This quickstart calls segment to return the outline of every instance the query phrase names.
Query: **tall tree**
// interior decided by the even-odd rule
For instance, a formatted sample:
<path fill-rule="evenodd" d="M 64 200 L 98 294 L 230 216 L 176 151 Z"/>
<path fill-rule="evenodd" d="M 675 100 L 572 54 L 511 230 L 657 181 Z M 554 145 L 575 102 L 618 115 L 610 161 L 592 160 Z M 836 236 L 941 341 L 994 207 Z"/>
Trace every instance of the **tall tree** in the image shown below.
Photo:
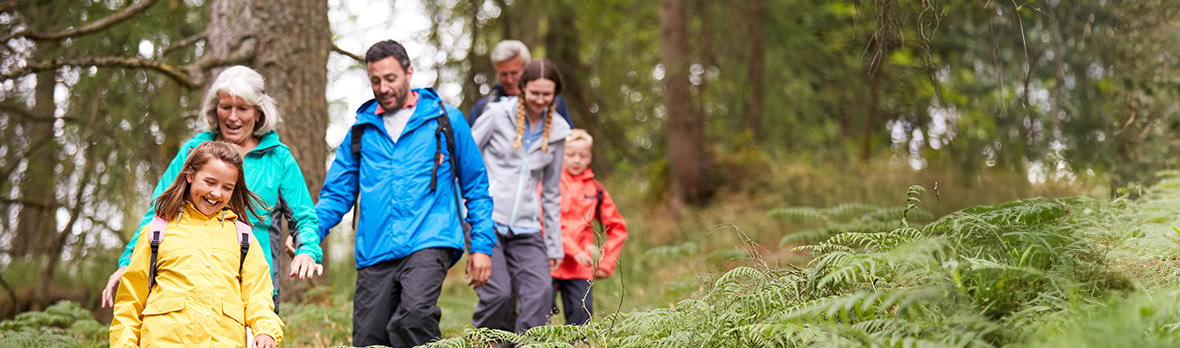
<path fill-rule="evenodd" d="M 17 227 L 12 246 L 15 256 L 30 256 L 34 257 L 47 256 L 55 233 L 56 225 L 56 211 L 55 168 L 58 163 L 57 157 L 60 146 L 54 139 L 54 115 L 56 108 L 54 97 L 57 78 L 57 71 L 44 71 L 36 74 L 33 99 L 32 116 L 20 123 L 26 136 L 32 143 L 25 157 L 28 162 L 27 168 L 19 178 L 19 189 L 21 202 Z M 52 4 L 41 3 L 22 8 L 22 15 L 30 20 L 27 24 L 37 30 L 41 30 L 52 25 Z M 35 46 L 33 57 L 48 58 L 57 53 L 55 43 L 49 42 Z"/>
<path fill-rule="evenodd" d="M 750 91 L 746 107 L 747 117 L 747 127 L 752 133 L 756 141 L 761 141 L 763 137 L 762 125 L 763 109 L 765 93 L 764 85 L 765 65 L 765 51 L 763 31 L 765 25 L 764 0 L 751 0 L 748 4 L 747 20 L 750 45 L 750 55 L 748 65 L 748 80 Z"/>
<path fill-rule="evenodd" d="M 683 204 L 700 204 L 705 201 L 707 189 L 705 171 L 708 159 L 704 148 L 703 123 L 696 112 L 692 110 L 689 78 L 689 68 L 684 11 L 681 0 L 661 0 L 659 13 L 661 32 L 660 38 L 661 60 L 665 71 L 664 84 L 664 104 L 667 114 L 668 123 L 667 128 L 668 163 L 672 178 L 672 190 L 673 208 Z"/>

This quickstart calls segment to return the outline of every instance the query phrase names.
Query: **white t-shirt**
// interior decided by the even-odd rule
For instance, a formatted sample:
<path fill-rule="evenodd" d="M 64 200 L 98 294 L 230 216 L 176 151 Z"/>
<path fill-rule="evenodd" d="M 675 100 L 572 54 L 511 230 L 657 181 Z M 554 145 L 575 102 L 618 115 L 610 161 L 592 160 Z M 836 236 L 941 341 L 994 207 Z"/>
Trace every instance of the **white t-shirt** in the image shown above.
<path fill-rule="evenodd" d="M 404 108 L 392 113 L 388 112 L 382 115 L 382 118 L 388 133 L 394 142 L 396 143 L 416 108 L 416 105 L 415 107 Z"/>

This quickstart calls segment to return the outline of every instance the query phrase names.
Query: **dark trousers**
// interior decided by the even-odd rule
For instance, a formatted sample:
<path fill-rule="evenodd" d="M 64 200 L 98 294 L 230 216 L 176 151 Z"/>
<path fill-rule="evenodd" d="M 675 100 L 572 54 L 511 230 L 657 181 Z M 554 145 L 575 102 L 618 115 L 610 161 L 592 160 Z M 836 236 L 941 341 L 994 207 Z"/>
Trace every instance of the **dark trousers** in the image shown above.
<path fill-rule="evenodd" d="M 383 345 L 394 347 L 410 347 L 424 344 L 441 336 L 439 325 L 441 310 L 437 305 L 443 281 L 448 270 L 453 249 L 447 248 L 430 248 L 417 251 L 404 258 L 386 261 L 358 270 L 354 303 L 353 328 L 353 346 Z"/>
<path fill-rule="evenodd" d="M 493 248 L 491 275 L 488 282 L 476 291 L 479 296 L 472 323 L 474 327 L 496 329 L 521 333 L 533 327 L 547 325 L 554 301 L 552 286 L 552 279 L 549 274 L 548 261 L 542 233 L 531 233 L 509 236 L 497 235 L 499 243 Z M 517 303 L 519 299 L 519 316 L 517 312 Z"/>
<path fill-rule="evenodd" d="M 585 279 L 554 279 L 553 284 L 555 291 L 559 291 L 562 299 L 562 310 L 564 314 L 567 325 L 583 325 L 589 322 L 591 313 L 593 313 L 593 308 L 592 291 L 590 285 L 590 281 Z"/>

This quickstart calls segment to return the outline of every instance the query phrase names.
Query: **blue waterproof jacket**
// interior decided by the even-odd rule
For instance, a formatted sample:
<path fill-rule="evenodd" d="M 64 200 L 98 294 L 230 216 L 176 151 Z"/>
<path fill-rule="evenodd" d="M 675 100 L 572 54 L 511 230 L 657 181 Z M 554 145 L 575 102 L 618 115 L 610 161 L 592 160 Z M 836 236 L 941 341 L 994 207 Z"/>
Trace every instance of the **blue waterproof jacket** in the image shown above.
<path fill-rule="evenodd" d="M 294 222 L 298 243 L 297 254 L 306 254 L 312 257 L 317 263 L 321 262 L 322 254 L 318 232 L 319 224 L 303 175 L 288 146 L 282 143 L 277 133 L 272 130 L 261 135 L 257 146 L 245 155 L 243 163 L 247 188 L 261 197 L 270 211 L 259 212 L 262 219 L 257 219 L 251 214 L 247 214 L 247 218 L 271 268 L 274 285 L 277 290 L 278 268 L 274 258 L 281 240 L 279 220 L 280 215 Z M 214 133 L 205 131 L 188 140 L 180 149 L 155 187 L 153 194 L 153 202 L 139 224 L 140 230 L 156 216 L 154 209 L 154 199 L 172 184 L 181 170 L 191 150 L 202 143 L 217 139 Z M 119 261 L 119 267 L 128 265 L 139 235 L 133 234 Z"/>
<path fill-rule="evenodd" d="M 436 144 L 437 117 L 443 114 L 438 94 L 432 89 L 414 89 L 420 95 L 414 111 L 395 144 L 391 138 L 380 115 L 375 114 L 378 104 L 375 99 L 364 103 L 357 111 L 357 121 L 338 148 L 322 188 L 316 208 L 320 223 L 319 236 L 324 238 L 356 201 L 359 181 L 360 212 L 355 242 L 357 269 L 381 262 L 405 257 L 418 250 L 435 247 L 464 250 L 464 234 L 456 208 L 452 168 L 444 137 Z M 478 252 L 490 255 L 496 242 L 491 218 L 492 200 L 488 192 L 488 177 L 481 154 L 472 137 L 462 112 L 447 104 L 446 112 L 454 133 L 459 168 L 462 198 L 466 203 L 466 220 L 472 227 L 470 252 Z M 431 183 L 436 151 L 440 145 L 443 156 L 437 172 L 437 190 L 431 193 Z M 350 146 L 356 131 L 363 131 L 359 161 Z"/>

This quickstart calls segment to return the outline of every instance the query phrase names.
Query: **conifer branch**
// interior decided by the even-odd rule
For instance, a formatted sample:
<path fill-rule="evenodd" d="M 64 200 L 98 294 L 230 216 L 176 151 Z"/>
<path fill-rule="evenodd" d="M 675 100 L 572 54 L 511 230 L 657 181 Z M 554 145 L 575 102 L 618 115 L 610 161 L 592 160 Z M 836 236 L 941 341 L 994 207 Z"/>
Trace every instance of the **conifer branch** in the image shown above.
<path fill-rule="evenodd" d="M 332 51 L 336 53 L 341 54 L 350 58 L 361 64 L 365 64 L 365 59 L 360 56 L 354 53 L 345 50 L 341 48 L 334 43 L 333 43 L 332 47 Z"/>
<path fill-rule="evenodd" d="M 7 80 L 21 77 L 30 74 L 47 71 L 51 71 L 64 66 L 70 66 L 85 67 L 89 66 L 106 67 L 135 68 L 154 70 L 164 74 L 184 85 L 190 87 L 194 87 L 198 85 L 190 75 L 186 73 L 184 68 L 174 66 L 154 60 L 136 57 L 79 57 L 77 58 L 64 58 L 30 62 L 24 67 L 0 74 L 0 80 Z"/>
<path fill-rule="evenodd" d="M 191 45 L 199 41 L 207 39 L 207 31 L 203 31 L 199 33 L 191 36 L 190 36 L 179 41 L 174 44 L 162 49 L 160 55 L 165 56 L 177 50 Z"/>
<path fill-rule="evenodd" d="M 6 36 L 0 40 L 0 44 L 15 38 L 22 37 L 37 41 L 52 41 L 81 36 L 97 32 L 119 23 L 144 11 L 153 5 L 157 0 L 141 0 L 109 16 L 97 20 L 76 28 L 53 32 L 35 32 L 29 29 L 21 30 Z"/>
<path fill-rule="evenodd" d="M 82 57 L 55 59 L 30 62 L 24 67 L 0 74 L 0 81 L 18 78 L 30 74 L 52 70 L 65 66 L 86 67 L 91 66 L 142 69 L 147 69 L 162 73 L 188 88 L 198 88 L 204 83 L 204 72 L 214 68 L 246 62 L 255 56 L 257 48 L 257 40 L 249 36 L 243 41 L 242 46 L 228 56 L 218 57 L 207 55 L 195 63 L 183 66 L 175 66 L 155 60 L 137 57 Z"/>

